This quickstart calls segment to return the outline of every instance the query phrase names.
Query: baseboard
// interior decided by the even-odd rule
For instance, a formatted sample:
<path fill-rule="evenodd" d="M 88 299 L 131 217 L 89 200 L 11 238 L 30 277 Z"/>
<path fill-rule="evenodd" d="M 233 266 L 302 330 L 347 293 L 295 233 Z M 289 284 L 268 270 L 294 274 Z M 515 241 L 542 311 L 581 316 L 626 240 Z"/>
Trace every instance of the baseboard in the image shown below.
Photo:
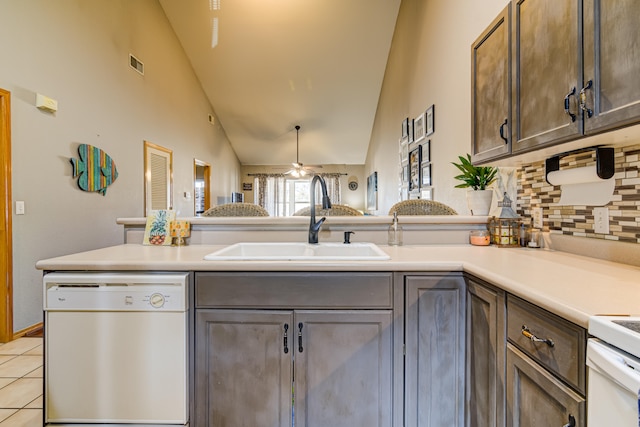
<path fill-rule="evenodd" d="M 15 332 L 13 335 L 13 340 L 23 337 L 43 337 L 43 323 L 41 322 L 31 326 L 20 331 Z"/>

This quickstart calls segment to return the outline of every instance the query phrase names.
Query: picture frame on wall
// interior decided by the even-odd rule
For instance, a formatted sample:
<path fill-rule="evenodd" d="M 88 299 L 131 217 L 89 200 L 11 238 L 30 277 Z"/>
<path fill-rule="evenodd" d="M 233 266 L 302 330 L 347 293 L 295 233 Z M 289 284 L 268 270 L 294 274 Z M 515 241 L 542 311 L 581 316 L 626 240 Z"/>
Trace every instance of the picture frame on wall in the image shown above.
<path fill-rule="evenodd" d="M 421 157 L 422 147 L 423 146 L 419 145 L 409 153 L 409 164 L 408 162 L 409 170 L 409 191 L 416 190 L 420 188 L 421 178 L 420 180 L 421 170 Z"/>
<path fill-rule="evenodd" d="M 425 187 L 427 188 L 422 188 L 420 192 L 421 194 L 421 199 L 429 200 L 433 200 L 433 187 Z"/>
<path fill-rule="evenodd" d="M 409 119 L 408 122 L 408 140 L 409 144 L 413 143 L 415 141 L 414 136 L 414 121 L 413 119 Z"/>
<path fill-rule="evenodd" d="M 409 181 L 410 176 L 409 175 L 409 164 L 407 163 L 408 164 L 404 164 L 402 168 L 402 182 L 404 183 L 408 183 Z"/>
<path fill-rule="evenodd" d="M 427 140 L 427 141 L 422 143 L 422 161 L 423 163 L 427 163 L 431 161 L 430 154 L 430 146 L 431 140 Z"/>
<path fill-rule="evenodd" d="M 426 134 L 425 127 L 425 118 L 426 114 L 423 113 L 414 119 L 414 136 L 415 142 L 418 142 L 425 138 Z"/>
<path fill-rule="evenodd" d="M 433 103 L 426 111 L 425 114 L 425 120 L 426 136 L 428 136 L 434 133 L 435 129 L 435 107 Z"/>
<path fill-rule="evenodd" d="M 405 118 L 402 123 L 402 135 L 401 139 L 403 140 L 407 140 L 409 135 L 409 119 L 407 118 Z"/>
<path fill-rule="evenodd" d="M 367 210 L 377 210 L 377 201 L 378 203 L 377 196 L 378 191 L 377 184 L 378 183 L 377 176 L 377 172 L 373 172 L 367 179 Z"/>
<path fill-rule="evenodd" d="M 407 139 L 404 140 L 400 142 L 400 158 L 401 162 L 407 162 L 408 160 L 409 144 Z"/>
<path fill-rule="evenodd" d="M 431 186 L 432 182 L 431 177 L 431 165 L 432 164 L 428 163 L 427 164 L 423 164 L 421 171 L 421 187 L 426 187 Z"/>

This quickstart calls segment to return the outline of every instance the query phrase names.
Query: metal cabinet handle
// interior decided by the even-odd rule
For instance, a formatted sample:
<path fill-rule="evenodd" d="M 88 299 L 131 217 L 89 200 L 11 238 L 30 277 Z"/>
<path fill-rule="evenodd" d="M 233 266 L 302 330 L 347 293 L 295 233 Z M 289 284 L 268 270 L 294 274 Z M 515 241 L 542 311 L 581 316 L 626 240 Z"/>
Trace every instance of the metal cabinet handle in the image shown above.
<path fill-rule="evenodd" d="M 551 339 L 546 339 L 538 338 L 537 336 L 530 332 L 529 328 L 525 325 L 523 325 L 522 328 L 522 335 L 529 339 L 533 342 L 541 342 L 545 343 L 550 347 L 554 347 L 554 341 Z"/>
<path fill-rule="evenodd" d="M 586 100 L 587 96 L 586 94 L 586 90 L 591 89 L 593 85 L 593 80 L 589 80 L 586 86 L 581 89 L 580 94 L 580 101 L 579 105 L 581 110 L 586 113 L 589 118 L 593 116 L 593 110 L 588 108 L 586 105 Z"/>
<path fill-rule="evenodd" d="M 302 334 L 303 324 L 301 321 L 298 325 L 299 330 L 298 333 L 298 350 L 301 354 L 303 351 L 302 338 Z"/>
<path fill-rule="evenodd" d="M 505 142 L 506 145 L 509 142 L 507 137 L 504 134 L 504 128 L 508 123 L 508 119 L 505 119 L 504 124 L 503 122 L 499 128 L 499 132 L 500 136 Z"/>
<path fill-rule="evenodd" d="M 572 87 L 574 88 L 565 96 L 564 101 L 564 112 L 571 117 L 571 122 L 575 122 L 576 118 L 576 114 L 572 113 L 570 110 L 570 97 L 576 94 L 576 87 Z"/>
<path fill-rule="evenodd" d="M 289 325 L 285 323 L 284 326 L 284 352 L 286 355 L 289 351 L 288 346 L 288 334 L 287 334 L 289 327 Z"/>
<path fill-rule="evenodd" d="M 569 413 L 568 420 L 569 422 L 562 427 L 574 427 L 576 426 L 576 422 L 574 416 L 573 416 L 570 414 Z"/>

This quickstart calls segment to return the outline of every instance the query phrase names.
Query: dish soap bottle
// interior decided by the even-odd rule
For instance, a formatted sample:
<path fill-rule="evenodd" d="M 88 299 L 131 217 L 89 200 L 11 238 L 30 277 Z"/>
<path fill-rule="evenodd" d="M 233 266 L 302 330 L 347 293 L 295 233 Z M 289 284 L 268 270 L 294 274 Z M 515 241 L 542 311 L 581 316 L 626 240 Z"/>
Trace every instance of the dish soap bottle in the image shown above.
<path fill-rule="evenodd" d="M 398 223 L 397 212 L 394 212 L 393 217 L 393 221 L 388 230 L 388 244 L 391 246 L 398 246 L 402 245 L 402 229 Z"/>

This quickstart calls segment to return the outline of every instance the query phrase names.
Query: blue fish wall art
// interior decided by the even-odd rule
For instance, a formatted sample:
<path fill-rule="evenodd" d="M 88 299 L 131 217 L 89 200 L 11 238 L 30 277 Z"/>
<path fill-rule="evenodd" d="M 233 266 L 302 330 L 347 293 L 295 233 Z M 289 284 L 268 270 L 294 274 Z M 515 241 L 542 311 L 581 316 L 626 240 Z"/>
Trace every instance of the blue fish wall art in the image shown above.
<path fill-rule="evenodd" d="M 114 160 L 109 155 L 99 148 L 86 144 L 81 144 L 78 148 L 79 158 L 70 158 L 73 169 L 73 178 L 79 177 L 77 182 L 80 189 L 84 191 L 98 192 L 106 196 L 106 188 L 116 180 L 118 174 Z"/>

